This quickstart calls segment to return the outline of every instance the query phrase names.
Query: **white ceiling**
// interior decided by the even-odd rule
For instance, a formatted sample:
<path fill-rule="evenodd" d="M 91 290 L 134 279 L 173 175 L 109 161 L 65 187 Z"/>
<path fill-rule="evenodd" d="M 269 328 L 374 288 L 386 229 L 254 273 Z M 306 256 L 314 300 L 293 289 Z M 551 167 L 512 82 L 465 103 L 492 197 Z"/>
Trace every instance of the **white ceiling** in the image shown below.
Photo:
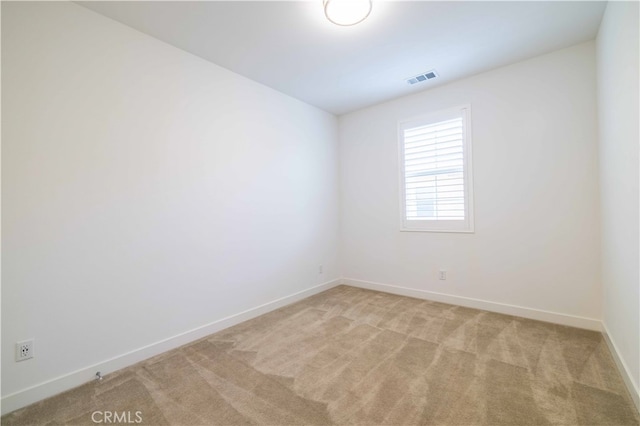
<path fill-rule="evenodd" d="M 595 38 L 606 3 L 590 1 L 548 2 L 497 2 L 373 1 L 373 9 L 368 19 L 355 27 L 340 27 L 330 23 L 323 17 L 322 0 L 309 1 L 175 1 L 92 1 L 79 4 L 198 56 L 334 114 L 342 114 L 396 97 L 423 90 L 457 79 Z M 441 74 L 439 78 L 411 86 L 404 79 L 435 68 Z"/>

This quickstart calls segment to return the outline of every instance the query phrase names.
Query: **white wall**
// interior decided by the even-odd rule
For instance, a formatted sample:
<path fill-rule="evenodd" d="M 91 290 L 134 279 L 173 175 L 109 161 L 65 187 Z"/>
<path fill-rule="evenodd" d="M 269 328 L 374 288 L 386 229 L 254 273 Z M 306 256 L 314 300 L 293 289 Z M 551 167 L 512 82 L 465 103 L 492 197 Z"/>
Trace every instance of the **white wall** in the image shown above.
<path fill-rule="evenodd" d="M 3 180 L 2 393 L 3 397 L 243 311 L 338 278 L 337 118 L 71 3 L 2 2 L 2 158 Z M 14 342 L 35 337 L 35 359 L 14 363 Z M 17 407 L 11 398 L 3 400 L 3 410 Z M 317 273 L 321 263 L 325 274 Z"/>
<path fill-rule="evenodd" d="M 599 145 L 602 231 L 603 322 L 610 338 L 615 346 L 635 390 L 635 399 L 640 408 L 639 386 L 640 382 L 640 299 L 639 202 L 639 143 L 639 89 L 639 8 L 637 2 L 609 2 L 602 22 L 597 41 L 598 85 L 598 112 L 600 135 Z"/>
<path fill-rule="evenodd" d="M 343 275 L 353 283 L 378 288 L 377 283 L 492 302 L 474 305 L 592 328 L 599 326 L 601 289 L 600 284 L 595 52 L 594 42 L 589 42 L 494 70 L 444 86 L 385 103 L 340 117 L 340 136 Z M 473 144 L 475 215 L 475 234 L 400 232 L 397 133 L 397 120 L 467 103 L 471 104 Z M 448 281 L 437 281 L 437 271 L 441 268 L 448 270 Z M 561 314 L 555 315 L 506 307 L 501 304 Z M 444 298 L 449 301 L 475 304 L 467 299 Z"/>

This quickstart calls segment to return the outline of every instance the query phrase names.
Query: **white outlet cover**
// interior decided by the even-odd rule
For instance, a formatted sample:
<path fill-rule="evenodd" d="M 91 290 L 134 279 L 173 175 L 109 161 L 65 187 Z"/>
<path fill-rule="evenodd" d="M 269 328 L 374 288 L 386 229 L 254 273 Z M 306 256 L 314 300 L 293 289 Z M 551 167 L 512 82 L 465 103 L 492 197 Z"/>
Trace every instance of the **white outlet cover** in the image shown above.
<path fill-rule="evenodd" d="M 34 339 L 29 339 L 31 340 L 27 340 L 21 341 L 16 343 L 16 361 L 22 361 L 33 358 L 34 354 Z"/>

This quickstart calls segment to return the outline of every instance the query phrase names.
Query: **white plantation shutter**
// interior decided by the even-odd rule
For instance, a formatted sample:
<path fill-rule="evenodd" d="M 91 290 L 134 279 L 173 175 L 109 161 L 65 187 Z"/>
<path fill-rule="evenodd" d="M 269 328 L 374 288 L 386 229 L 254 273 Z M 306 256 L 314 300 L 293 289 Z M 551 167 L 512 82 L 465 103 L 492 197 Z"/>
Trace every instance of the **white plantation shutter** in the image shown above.
<path fill-rule="evenodd" d="M 472 231 L 470 176 L 470 148 L 468 126 L 468 107 L 437 113 L 429 117 L 400 123 L 400 158 L 402 173 L 401 180 L 402 184 L 403 230 L 459 231 Z"/>

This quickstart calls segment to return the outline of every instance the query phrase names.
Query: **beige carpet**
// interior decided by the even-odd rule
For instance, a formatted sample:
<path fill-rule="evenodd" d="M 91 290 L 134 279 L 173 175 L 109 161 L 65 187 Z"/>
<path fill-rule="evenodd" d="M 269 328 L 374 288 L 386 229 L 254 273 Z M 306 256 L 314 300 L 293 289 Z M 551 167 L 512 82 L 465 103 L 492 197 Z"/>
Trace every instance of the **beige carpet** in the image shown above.
<path fill-rule="evenodd" d="M 454 306 L 341 286 L 109 375 L 101 382 L 93 382 L 2 417 L 2 424 L 94 424 L 91 418 L 105 422 L 104 412 L 114 412 L 132 422 L 142 419 L 142 424 L 209 425 L 261 424 L 266 425 L 399 425 L 403 424 L 482 425 L 637 425 L 640 420 L 600 333 Z"/>

